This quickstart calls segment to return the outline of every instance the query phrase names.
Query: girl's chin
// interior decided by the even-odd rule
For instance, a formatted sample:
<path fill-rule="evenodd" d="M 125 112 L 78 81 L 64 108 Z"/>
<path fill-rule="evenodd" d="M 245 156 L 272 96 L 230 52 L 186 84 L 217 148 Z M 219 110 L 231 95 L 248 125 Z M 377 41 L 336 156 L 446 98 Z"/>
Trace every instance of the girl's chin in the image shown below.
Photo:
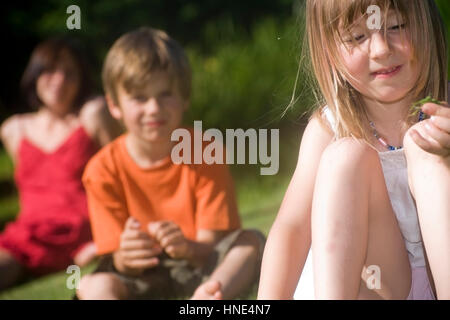
<path fill-rule="evenodd" d="M 366 96 L 373 100 L 375 100 L 382 103 L 394 103 L 399 101 L 406 97 L 407 93 L 405 90 L 405 92 L 398 90 L 394 90 L 391 89 L 387 90 L 379 91 L 375 94 Z"/>

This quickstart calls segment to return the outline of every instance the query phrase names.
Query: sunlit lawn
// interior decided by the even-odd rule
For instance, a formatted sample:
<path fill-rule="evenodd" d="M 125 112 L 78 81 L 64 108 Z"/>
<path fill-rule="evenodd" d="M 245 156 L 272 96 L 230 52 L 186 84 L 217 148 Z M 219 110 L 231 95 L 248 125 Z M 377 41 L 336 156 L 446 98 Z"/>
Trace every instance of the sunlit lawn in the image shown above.
<path fill-rule="evenodd" d="M 283 196 L 289 182 L 289 171 L 292 175 L 292 167 L 295 162 L 296 151 L 295 146 L 299 143 L 292 139 L 287 143 L 282 143 L 281 156 L 288 154 L 292 159 L 285 170 L 274 176 L 259 176 L 259 165 L 242 167 L 235 165 L 231 167 L 235 182 L 243 228 L 255 228 L 261 230 L 266 236 L 274 220 Z M 37 279 L 31 279 L 11 289 L 0 293 L 0 299 L 70 299 L 75 291 L 67 288 L 66 283 L 69 276 L 64 271 Z M 13 194 L 7 197 L 0 197 L 0 228 L 3 228 L 4 222 L 13 220 L 18 210 L 17 196 Z M 12 167 L 4 152 L 0 150 L 0 181 L 12 180 Z M 95 262 L 82 269 L 82 274 L 92 271 L 95 267 Z M 256 299 L 256 286 L 252 291 L 245 299 Z"/>

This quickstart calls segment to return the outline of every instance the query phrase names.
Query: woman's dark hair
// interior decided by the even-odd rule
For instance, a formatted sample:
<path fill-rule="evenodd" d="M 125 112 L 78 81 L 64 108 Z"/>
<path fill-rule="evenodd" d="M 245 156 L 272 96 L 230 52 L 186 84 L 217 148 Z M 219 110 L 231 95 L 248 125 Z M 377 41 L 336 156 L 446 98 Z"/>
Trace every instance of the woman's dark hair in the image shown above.
<path fill-rule="evenodd" d="M 74 41 L 64 37 L 50 39 L 42 42 L 36 46 L 32 53 L 28 64 L 21 79 L 21 89 L 24 100 L 28 107 L 36 109 L 43 104 L 37 94 L 36 83 L 40 75 L 45 71 L 53 67 L 56 62 L 60 59 L 63 52 L 68 52 L 78 67 L 80 75 L 79 82 L 79 89 L 73 104 L 73 108 L 80 108 L 84 103 L 90 97 L 92 89 L 92 80 L 89 71 L 88 63 L 86 57 L 75 43 Z"/>

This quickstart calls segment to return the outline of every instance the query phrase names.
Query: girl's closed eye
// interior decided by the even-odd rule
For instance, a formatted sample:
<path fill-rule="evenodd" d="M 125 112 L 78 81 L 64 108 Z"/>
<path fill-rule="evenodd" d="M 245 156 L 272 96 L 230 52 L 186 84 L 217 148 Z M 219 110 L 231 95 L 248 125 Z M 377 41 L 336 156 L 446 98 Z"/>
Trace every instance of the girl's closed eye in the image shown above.
<path fill-rule="evenodd" d="M 402 24 L 397 24 L 393 26 L 388 28 L 388 30 L 395 31 L 403 30 L 404 29 L 406 24 L 404 23 Z"/>
<path fill-rule="evenodd" d="M 366 37 L 365 33 L 361 32 L 351 32 L 351 33 L 344 36 L 343 41 L 348 44 L 355 43 L 353 42 L 361 43 Z"/>
<path fill-rule="evenodd" d="M 363 34 L 355 34 L 357 35 L 352 35 L 352 39 L 349 39 L 348 42 L 352 42 L 354 40 L 358 42 L 364 39 L 365 37 L 365 35 Z"/>

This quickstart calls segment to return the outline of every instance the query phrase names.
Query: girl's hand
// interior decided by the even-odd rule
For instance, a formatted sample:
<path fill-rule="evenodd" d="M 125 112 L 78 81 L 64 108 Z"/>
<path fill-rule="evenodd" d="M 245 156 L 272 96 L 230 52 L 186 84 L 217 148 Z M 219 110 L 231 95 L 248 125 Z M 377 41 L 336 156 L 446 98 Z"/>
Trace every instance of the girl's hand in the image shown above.
<path fill-rule="evenodd" d="M 422 106 L 422 111 L 431 117 L 430 119 L 424 120 L 416 124 L 411 128 L 410 133 L 412 139 L 420 148 L 427 152 L 446 158 L 450 157 L 450 108 L 448 105 L 444 106 L 433 103 L 427 103 Z"/>

